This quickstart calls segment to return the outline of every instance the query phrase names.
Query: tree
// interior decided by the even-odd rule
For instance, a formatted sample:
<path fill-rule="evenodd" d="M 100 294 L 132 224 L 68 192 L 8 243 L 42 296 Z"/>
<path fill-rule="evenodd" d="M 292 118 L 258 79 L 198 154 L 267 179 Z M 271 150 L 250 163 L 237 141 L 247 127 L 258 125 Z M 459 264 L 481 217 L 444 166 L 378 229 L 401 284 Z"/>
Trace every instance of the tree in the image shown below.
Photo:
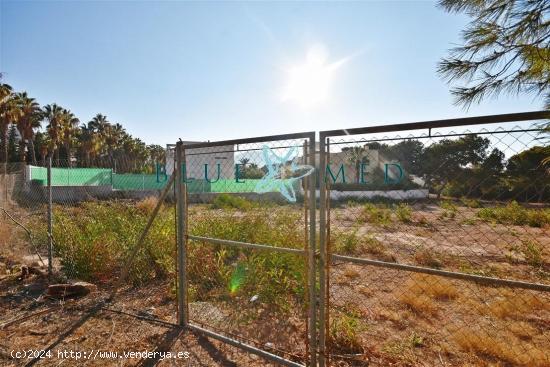
<path fill-rule="evenodd" d="M 492 198 L 496 198 L 503 195 L 507 191 L 506 186 L 502 183 L 505 157 L 503 152 L 495 147 L 486 157 L 482 162 L 463 169 L 463 173 L 458 180 L 453 180 L 449 192 L 453 196 L 459 196 Z"/>
<path fill-rule="evenodd" d="M 3 161 L 6 165 L 8 162 L 9 128 L 11 124 L 16 123 L 20 114 L 20 112 L 14 98 L 12 87 L 8 84 L 0 83 L 0 134 L 2 145 L 0 161 Z"/>
<path fill-rule="evenodd" d="M 525 93 L 543 96 L 548 107 L 550 107 L 550 23 L 547 19 L 550 15 L 550 3 L 545 0 L 515 1 L 480 0 L 440 0 L 439 5 L 448 12 L 465 13 L 473 19 L 462 34 L 464 45 L 450 50 L 450 55 L 439 63 L 438 72 L 451 83 L 461 79 L 465 84 L 453 88 L 451 91 L 455 98 L 456 103 L 467 107 L 489 96 L 496 96 L 503 92 L 514 94 Z"/>
<path fill-rule="evenodd" d="M 36 129 L 40 128 L 41 122 L 41 110 L 39 105 L 34 98 L 29 98 L 26 92 L 22 92 L 15 95 L 15 101 L 20 111 L 20 116 L 17 122 L 17 127 L 20 136 L 19 159 L 22 163 L 26 161 L 26 151 L 29 150 L 31 157 L 32 164 L 36 166 L 36 157 L 33 143 L 35 131 Z"/>
<path fill-rule="evenodd" d="M 419 172 L 421 158 L 424 147 L 420 141 L 413 139 L 406 139 L 408 140 L 403 140 L 393 145 L 379 144 L 376 150 L 379 150 L 379 154 L 384 158 L 398 162 L 404 171 L 413 174 L 418 174 Z"/>
<path fill-rule="evenodd" d="M 250 161 L 250 159 L 245 157 L 244 157 L 240 159 L 239 162 L 241 165 L 246 166 Z"/>
<path fill-rule="evenodd" d="M 65 151 L 67 162 L 68 167 L 72 167 L 72 150 L 73 146 L 77 144 L 79 140 L 77 140 L 79 133 L 78 125 L 80 121 L 70 110 L 63 109 L 61 117 L 61 140 Z"/>
<path fill-rule="evenodd" d="M 425 179 L 431 190 L 435 192 L 439 198 L 442 192 L 450 182 L 464 180 L 467 176 L 468 171 L 467 168 L 480 164 L 485 160 L 490 142 L 489 140 L 473 134 L 464 136 L 454 140 L 448 139 L 444 139 L 425 148 L 421 160 L 421 170 L 424 174 Z"/>
<path fill-rule="evenodd" d="M 356 182 L 360 184 L 361 178 L 361 165 L 371 163 L 367 155 L 364 147 L 360 146 L 355 146 L 353 147 L 348 147 L 342 148 L 342 152 L 346 152 L 346 159 L 349 163 L 355 167 L 356 177 Z"/>
<path fill-rule="evenodd" d="M 51 154 L 55 155 L 56 165 L 59 166 L 60 162 L 59 152 L 59 148 L 62 143 L 62 130 L 63 108 L 58 105 L 54 103 L 55 104 L 46 105 L 43 110 L 43 118 L 49 123 L 46 127 L 50 145 L 48 149 Z"/>
<path fill-rule="evenodd" d="M 20 147 L 19 145 L 20 137 L 19 137 L 16 125 L 12 124 L 11 124 L 8 130 L 8 161 L 12 162 L 16 162 L 18 159 L 19 151 Z"/>
<path fill-rule="evenodd" d="M 49 148 L 51 145 L 49 137 L 46 133 L 40 131 L 35 134 L 34 141 L 33 145 L 35 150 L 35 154 L 40 156 L 40 164 L 42 167 L 46 166 L 46 158 L 49 153 Z"/>
<path fill-rule="evenodd" d="M 547 173 L 543 163 L 543 160 L 550 155 L 550 146 L 534 146 L 515 155 L 509 158 L 506 168 L 512 186 L 511 188 L 515 195 L 524 194 L 526 202 L 535 195 L 539 202 L 543 201 L 545 195 L 550 189 L 550 177 Z"/>
<path fill-rule="evenodd" d="M 153 166 L 157 163 L 164 165 L 166 161 L 166 150 L 161 146 L 152 144 L 147 147 L 149 153 L 150 161 L 150 165 Z"/>

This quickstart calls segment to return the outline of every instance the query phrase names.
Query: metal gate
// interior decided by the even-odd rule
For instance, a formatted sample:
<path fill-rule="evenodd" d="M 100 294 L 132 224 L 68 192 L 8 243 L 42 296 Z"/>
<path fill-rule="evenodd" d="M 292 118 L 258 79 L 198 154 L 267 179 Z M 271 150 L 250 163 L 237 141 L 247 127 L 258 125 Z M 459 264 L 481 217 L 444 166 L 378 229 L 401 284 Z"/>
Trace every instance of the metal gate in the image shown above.
<path fill-rule="evenodd" d="M 320 306 L 319 365 L 357 366 L 362 365 L 432 365 L 493 364 L 542 366 L 550 364 L 550 335 L 548 327 L 550 320 L 550 248 L 548 224 L 550 189 L 549 177 L 541 162 L 544 154 L 548 155 L 548 132 L 540 123 L 549 115 L 544 112 L 535 112 L 328 131 L 320 132 Z"/>
<path fill-rule="evenodd" d="M 316 346 L 315 281 L 314 259 L 316 225 L 314 159 L 313 153 L 315 133 L 304 133 L 202 143 L 177 143 L 175 160 L 177 208 L 179 293 L 179 323 L 205 335 L 213 337 L 284 365 L 295 366 L 314 363 Z"/>
<path fill-rule="evenodd" d="M 495 364 L 544 366 L 549 364 L 550 278 L 550 180 L 543 159 L 548 156 L 548 127 L 541 122 L 549 115 L 544 111 L 320 132 L 318 148 L 314 132 L 202 143 L 178 142 L 171 170 L 176 173 L 178 253 L 178 324 L 286 366 L 424 365 Z"/>

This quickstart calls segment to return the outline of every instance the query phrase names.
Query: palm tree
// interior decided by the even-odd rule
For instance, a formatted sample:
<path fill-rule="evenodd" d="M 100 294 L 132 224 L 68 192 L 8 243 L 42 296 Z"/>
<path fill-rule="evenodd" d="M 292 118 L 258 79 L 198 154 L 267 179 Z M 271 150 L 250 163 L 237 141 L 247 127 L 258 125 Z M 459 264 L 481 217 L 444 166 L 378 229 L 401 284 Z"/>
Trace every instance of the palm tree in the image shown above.
<path fill-rule="evenodd" d="M 101 134 L 103 137 L 106 145 L 107 153 L 109 159 L 109 163 L 113 168 L 114 164 L 114 158 L 115 152 L 121 148 L 121 145 L 127 135 L 128 135 L 122 126 L 118 123 L 114 124 L 115 125 L 106 124 L 101 132 Z"/>
<path fill-rule="evenodd" d="M 342 151 L 345 151 L 347 160 L 350 164 L 354 165 L 356 173 L 356 182 L 360 184 L 361 178 L 361 164 L 368 164 L 369 162 L 368 156 L 365 154 L 366 152 L 365 148 L 361 146 L 355 146 L 353 147 L 347 147 L 342 149 Z"/>
<path fill-rule="evenodd" d="M 91 167 L 91 157 L 97 152 L 98 148 L 96 148 L 98 139 L 96 139 L 96 134 L 84 123 L 80 128 L 80 133 L 79 137 L 80 143 L 80 158 L 83 162 L 84 166 Z"/>
<path fill-rule="evenodd" d="M 50 154 L 54 154 L 56 159 L 56 164 L 58 167 L 60 163 L 59 156 L 59 148 L 62 143 L 62 124 L 63 114 L 64 109 L 55 103 L 50 105 L 46 105 L 43 110 L 43 118 L 49 123 L 46 127 L 50 142 L 49 150 Z"/>
<path fill-rule="evenodd" d="M 109 123 L 106 116 L 98 113 L 96 116 L 94 116 L 92 120 L 88 122 L 88 127 L 91 131 L 98 132 L 103 131 L 105 126 L 109 124 Z"/>
<path fill-rule="evenodd" d="M 26 159 L 27 144 L 29 144 L 29 149 L 31 153 L 32 164 L 36 166 L 36 157 L 33 142 L 35 129 L 40 128 L 41 110 L 39 105 L 34 98 L 29 98 L 26 92 L 16 94 L 15 99 L 21 114 L 19 119 L 17 122 L 17 127 L 20 137 L 20 161 L 25 163 Z"/>
<path fill-rule="evenodd" d="M 35 136 L 33 144 L 35 147 L 35 149 L 40 156 L 40 163 L 42 167 L 46 167 L 46 158 L 48 155 L 48 150 L 51 145 L 48 134 L 40 131 L 35 134 Z"/>
<path fill-rule="evenodd" d="M 246 166 L 250 161 L 250 159 L 245 157 L 244 157 L 240 159 L 239 162 L 241 165 Z"/>
<path fill-rule="evenodd" d="M 9 138 L 8 136 L 10 124 L 17 122 L 20 112 L 14 98 L 12 91 L 12 87 L 7 84 L 2 83 L 0 86 L 0 132 L 2 143 L 2 156 L 0 160 L 4 162 L 7 168 L 8 156 L 8 142 Z"/>
<path fill-rule="evenodd" d="M 72 165 L 71 159 L 72 157 L 72 147 L 77 144 L 78 130 L 79 119 L 69 110 L 63 109 L 62 113 L 61 124 L 61 140 L 66 152 L 67 162 L 69 169 Z"/>
<path fill-rule="evenodd" d="M 95 160 L 103 155 L 106 148 L 105 131 L 110 124 L 106 116 L 98 113 L 88 123 L 83 133 L 82 137 L 86 139 L 84 150 L 88 160 L 92 158 Z"/>

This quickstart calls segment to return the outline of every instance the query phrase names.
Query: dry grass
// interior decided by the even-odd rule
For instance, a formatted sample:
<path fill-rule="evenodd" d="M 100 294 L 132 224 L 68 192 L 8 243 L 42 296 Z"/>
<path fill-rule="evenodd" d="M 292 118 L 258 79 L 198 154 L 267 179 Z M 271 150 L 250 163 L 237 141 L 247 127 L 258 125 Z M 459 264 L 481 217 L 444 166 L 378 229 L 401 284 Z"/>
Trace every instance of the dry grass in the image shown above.
<path fill-rule="evenodd" d="M 397 312 L 387 308 L 379 310 L 378 316 L 380 319 L 389 321 L 393 323 L 398 329 L 403 330 L 408 327 L 408 320 L 411 314 L 407 311 L 403 311 Z"/>
<path fill-rule="evenodd" d="M 459 294 L 458 290 L 452 282 L 446 278 L 425 274 L 413 274 L 409 283 L 413 286 L 409 286 L 409 290 L 416 294 L 420 294 L 424 293 L 429 295 L 435 299 L 442 301 L 452 300 L 457 298 Z"/>
<path fill-rule="evenodd" d="M 525 340 L 530 340 L 540 332 L 530 324 L 523 321 L 513 322 L 509 323 L 509 327 L 508 328 L 510 332 L 511 332 L 520 339 Z"/>
<path fill-rule="evenodd" d="M 148 214 L 152 212 L 156 206 L 158 202 L 158 198 L 153 196 L 150 196 L 146 198 L 141 200 L 136 203 L 136 208 L 142 212 L 146 214 Z"/>
<path fill-rule="evenodd" d="M 438 309 L 437 304 L 433 301 L 448 301 L 458 298 L 459 292 L 452 282 L 442 278 L 425 274 L 414 274 L 406 283 L 402 293 L 398 299 L 418 314 L 426 313 L 432 315 L 437 314 Z"/>
<path fill-rule="evenodd" d="M 466 327 L 457 331 L 452 338 L 459 346 L 462 349 L 469 352 L 474 352 L 481 357 L 491 357 L 514 365 L 525 366 L 540 367 L 549 365 L 550 360 L 543 351 L 534 348 L 528 343 L 523 343 L 511 334 L 503 335 L 491 335 L 484 331 Z"/>
<path fill-rule="evenodd" d="M 443 267 L 443 262 L 434 255 L 433 250 L 424 248 L 421 248 L 416 251 L 414 255 L 414 259 L 417 264 L 437 269 Z"/>
<path fill-rule="evenodd" d="M 438 308 L 436 304 L 433 299 L 428 296 L 424 294 L 417 294 L 406 292 L 399 296 L 399 301 L 407 306 L 414 312 L 419 315 L 423 315 L 434 316 L 438 313 Z"/>
<path fill-rule="evenodd" d="M 356 269 L 349 267 L 343 271 L 344 278 L 345 277 L 351 280 L 358 278 L 360 275 L 360 274 Z"/>
<path fill-rule="evenodd" d="M 518 319 L 526 316 L 540 310 L 550 309 L 550 306 L 537 297 L 531 294 L 519 294 L 509 291 L 504 291 L 486 307 L 489 313 L 499 318 L 503 319 L 507 318 Z"/>

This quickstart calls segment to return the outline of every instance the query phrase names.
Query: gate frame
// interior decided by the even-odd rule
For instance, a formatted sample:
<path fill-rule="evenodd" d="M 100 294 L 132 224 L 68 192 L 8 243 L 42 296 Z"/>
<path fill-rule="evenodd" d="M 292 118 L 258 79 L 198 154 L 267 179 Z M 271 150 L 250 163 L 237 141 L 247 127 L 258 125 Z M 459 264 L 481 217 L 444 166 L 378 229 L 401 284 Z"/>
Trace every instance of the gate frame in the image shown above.
<path fill-rule="evenodd" d="M 534 111 L 529 112 L 491 115 L 405 123 L 320 131 L 319 135 L 320 157 L 319 177 L 320 201 L 320 217 L 319 222 L 320 238 L 319 249 L 320 253 L 319 270 L 320 293 L 319 308 L 319 342 L 318 367 L 324 367 L 328 365 L 326 336 L 330 321 L 328 312 L 330 300 L 329 293 L 329 265 L 331 260 L 342 260 L 365 265 L 370 265 L 420 273 L 436 275 L 452 278 L 472 281 L 478 283 L 550 292 L 550 285 L 488 277 L 457 272 L 433 269 L 420 266 L 392 263 L 381 261 L 332 254 L 330 250 L 330 201 L 329 186 L 326 181 L 326 167 L 329 154 L 329 137 L 395 132 L 428 129 L 428 137 L 432 137 L 431 130 L 437 128 L 446 128 L 464 126 L 487 125 L 501 123 L 517 122 L 550 119 L 550 111 Z"/>
<path fill-rule="evenodd" d="M 495 278 L 417 266 L 332 254 L 329 248 L 330 232 L 330 203 L 329 186 L 326 181 L 326 167 L 329 155 L 329 137 L 419 130 L 428 129 L 428 137 L 432 137 L 431 130 L 437 128 L 445 128 L 550 119 L 550 111 L 535 111 L 530 112 L 503 114 L 383 125 L 345 129 L 319 131 L 319 150 L 316 149 L 316 132 L 309 132 L 207 142 L 191 143 L 185 144 L 181 141 L 176 144 L 176 149 L 174 173 L 176 177 L 175 190 L 176 198 L 177 242 L 178 322 L 179 326 L 237 347 L 282 365 L 297 367 L 302 365 L 237 340 L 190 323 L 188 317 L 187 281 L 186 276 L 187 244 L 189 239 L 236 246 L 302 254 L 307 257 L 308 299 L 308 308 L 307 365 L 311 367 L 324 367 L 328 364 L 327 347 L 327 335 L 329 323 L 328 307 L 330 301 L 328 283 L 330 276 L 329 265 L 332 260 L 343 260 L 359 264 L 383 267 L 412 272 L 429 274 L 471 281 L 477 283 L 550 292 L 550 285 Z M 257 244 L 194 236 L 187 234 L 188 221 L 187 210 L 188 206 L 187 189 L 181 168 L 185 158 L 185 150 L 189 149 L 287 140 L 289 139 L 307 139 L 308 143 L 304 150 L 304 157 L 315 169 L 314 174 L 305 178 L 308 188 L 304 193 L 308 203 L 309 214 L 306 218 L 309 222 L 308 250 L 278 248 L 263 244 Z M 319 189 L 319 224 L 316 220 L 317 200 L 316 192 L 317 182 Z M 317 252 L 316 228 L 319 225 L 319 247 Z M 319 154 L 318 165 L 315 158 Z M 319 281 L 319 290 L 315 287 Z"/>
<path fill-rule="evenodd" d="M 257 244 L 188 235 L 188 202 L 187 187 L 182 167 L 185 160 L 185 150 L 190 149 L 214 147 L 228 145 L 237 145 L 244 144 L 279 141 L 294 139 L 303 139 L 307 140 L 304 158 L 311 166 L 315 168 L 315 131 L 299 133 L 276 135 L 208 142 L 189 143 L 185 144 L 180 140 L 176 145 L 174 174 L 176 175 L 175 191 L 176 195 L 177 247 L 177 253 L 178 325 L 237 347 L 283 365 L 294 367 L 298 367 L 302 365 L 234 339 L 198 326 L 189 322 L 187 271 L 187 247 L 189 238 L 208 242 L 248 248 L 253 248 L 302 254 L 306 261 L 308 287 L 305 300 L 308 304 L 308 321 L 306 326 L 308 331 L 306 346 L 306 365 L 313 367 L 317 366 L 317 314 L 316 273 L 315 269 L 316 257 L 316 197 L 315 193 L 316 183 L 314 173 L 305 179 L 309 187 L 304 189 L 304 200 L 309 210 L 309 215 L 305 223 L 306 229 L 309 222 L 309 235 L 305 243 L 306 247 L 302 250 L 273 247 L 263 244 Z"/>

